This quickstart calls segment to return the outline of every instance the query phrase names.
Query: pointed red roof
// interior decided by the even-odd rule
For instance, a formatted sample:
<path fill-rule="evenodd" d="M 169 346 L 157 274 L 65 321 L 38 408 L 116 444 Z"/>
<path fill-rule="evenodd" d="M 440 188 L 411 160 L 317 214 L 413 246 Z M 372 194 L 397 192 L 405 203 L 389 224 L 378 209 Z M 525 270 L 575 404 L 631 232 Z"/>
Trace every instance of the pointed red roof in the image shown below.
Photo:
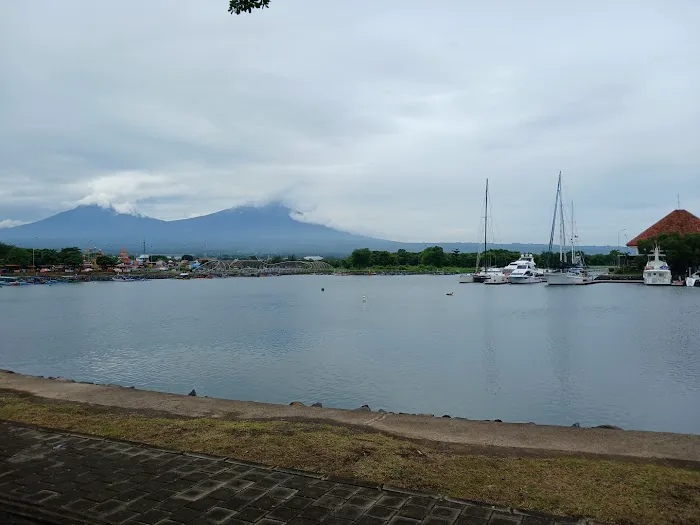
<path fill-rule="evenodd" d="M 673 211 L 656 223 L 631 240 L 627 244 L 628 247 L 636 247 L 639 241 L 655 237 L 662 234 L 669 234 L 673 233 L 688 234 L 695 233 L 700 234 L 700 218 L 685 210 L 678 209 Z"/>

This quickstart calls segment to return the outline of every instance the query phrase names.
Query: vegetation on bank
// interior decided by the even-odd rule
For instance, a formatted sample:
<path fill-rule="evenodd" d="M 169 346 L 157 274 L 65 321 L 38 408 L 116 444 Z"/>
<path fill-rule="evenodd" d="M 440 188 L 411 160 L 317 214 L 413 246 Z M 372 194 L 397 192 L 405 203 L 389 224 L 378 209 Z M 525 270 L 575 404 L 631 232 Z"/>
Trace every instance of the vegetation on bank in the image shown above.
<path fill-rule="evenodd" d="M 112 438 L 134 441 L 176 450 L 208 453 L 271 465 L 355 478 L 377 483 L 432 491 L 456 497 L 560 515 L 584 516 L 607 523 L 657 525 L 697 523 L 700 518 L 700 470 L 621 460 L 606 460 L 587 457 L 548 457 L 520 456 L 494 448 L 494 454 L 469 453 L 444 443 L 416 442 L 375 432 L 344 426 L 306 422 L 227 420 L 208 418 L 188 418 L 49 400 L 7 391 L 0 391 L 0 419 Z"/>

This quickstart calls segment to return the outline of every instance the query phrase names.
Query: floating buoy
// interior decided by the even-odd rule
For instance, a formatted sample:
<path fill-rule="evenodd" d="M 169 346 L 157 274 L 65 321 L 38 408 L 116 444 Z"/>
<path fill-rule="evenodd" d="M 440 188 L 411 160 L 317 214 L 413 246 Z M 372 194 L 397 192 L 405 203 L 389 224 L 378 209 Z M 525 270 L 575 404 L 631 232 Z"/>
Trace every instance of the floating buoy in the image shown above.
<path fill-rule="evenodd" d="M 325 291 L 325 288 L 322 287 L 321 290 L 322 292 Z"/>
<path fill-rule="evenodd" d="M 362 297 L 362 301 L 363 303 L 366 302 L 366 297 L 364 294 Z"/>

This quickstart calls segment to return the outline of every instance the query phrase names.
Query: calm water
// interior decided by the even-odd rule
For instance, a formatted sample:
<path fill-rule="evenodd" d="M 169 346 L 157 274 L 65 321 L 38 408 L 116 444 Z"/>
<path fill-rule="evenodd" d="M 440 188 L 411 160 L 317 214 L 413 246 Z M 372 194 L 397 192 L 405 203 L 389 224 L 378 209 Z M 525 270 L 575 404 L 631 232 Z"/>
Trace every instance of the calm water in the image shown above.
<path fill-rule="evenodd" d="M 348 408 L 369 404 L 373 409 L 567 425 L 615 424 L 625 428 L 700 433 L 700 290 L 609 284 L 579 287 L 457 285 L 455 277 L 375 277 L 290 276 L 282 277 L 37 286 L 0 289 L 0 367 L 37 375 L 48 375 L 182 393 L 195 387 L 199 395 L 282 403 L 322 401 L 325 406 Z"/>

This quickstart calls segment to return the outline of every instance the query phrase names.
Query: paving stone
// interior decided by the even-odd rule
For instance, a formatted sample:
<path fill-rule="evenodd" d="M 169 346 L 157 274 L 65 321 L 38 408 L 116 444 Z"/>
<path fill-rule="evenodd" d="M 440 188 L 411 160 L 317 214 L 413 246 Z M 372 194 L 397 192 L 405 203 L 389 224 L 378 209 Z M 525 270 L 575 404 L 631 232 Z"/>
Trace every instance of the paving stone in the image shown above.
<path fill-rule="evenodd" d="M 237 511 L 241 509 L 250 504 L 250 500 L 239 498 L 234 496 L 234 497 L 227 500 L 219 503 L 219 506 L 233 510 Z"/>
<path fill-rule="evenodd" d="M 269 510 L 277 506 L 281 505 L 283 500 L 269 496 L 270 495 L 266 495 L 253 501 L 250 505 L 254 507 L 266 510 Z"/>
<path fill-rule="evenodd" d="M 387 520 L 394 515 L 397 511 L 393 508 L 379 505 L 374 505 L 365 512 L 365 515 L 382 519 Z"/>
<path fill-rule="evenodd" d="M 187 507 L 183 507 L 172 512 L 169 518 L 175 521 L 183 523 L 189 523 L 195 519 L 203 515 L 203 511 L 192 509 Z"/>
<path fill-rule="evenodd" d="M 305 508 L 313 503 L 314 499 L 302 497 L 297 494 L 297 495 L 286 501 L 281 504 L 287 507 L 298 509 L 300 510 Z"/>
<path fill-rule="evenodd" d="M 422 506 L 417 505 L 405 504 L 402 508 L 398 510 L 397 514 L 400 516 L 421 520 L 428 514 L 429 508 Z"/>
<path fill-rule="evenodd" d="M 282 506 L 279 506 L 267 512 L 266 517 L 282 521 L 288 521 L 297 516 L 298 516 L 301 510 Z"/>
<path fill-rule="evenodd" d="M 139 522 L 149 525 L 153 525 L 157 523 L 170 516 L 170 513 L 162 510 L 154 509 L 153 509 L 141 514 L 137 518 Z"/>
<path fill-rule="evenodd" d="M 106 516 L 110 523 L 115 523 L 120 524 L 130 520 L 137 516 L 138 514 L 134 512 L 122 509 L 117 511 Z"/>
<path fill-rule="evenodd" d="M 360 508 L 367 509 L 374 504 L 376 500 L 370 498 L 359 496 L 353 496 L 346 502 L 349 504 Z"/>
<path fill-rule="evenodd" d="M 365 509 L 349 504 L 345 504 L 334 511 L 332 515 L 343 518 L 354 520 L 359 518 L 364 513 Z"/>
<path fill-rule="evenodd" d="M 489 518 L 493 510 L 483 507 L 479 507 L 472 505 L 467 505 L 462 511 L 461 516 L 472 516 L 484 518 Z"/>
<path fill-rule="evenodd" d="M 455 519 L 450 518 L 446 518 L 434 516 L 430 515 L 424 519 L 421 523 L 421 525 L 452 525 L 455 523 Z"/>
<path fill-rule="evenodd" d="M 353 523 L 353 520 L 345 519 L 339 517 L 331 516 L 321 522 L 321 525 L 349 525 Z"/>
<path fill-rule="evenodd" d="M 459 517 L 455 523 L 455 525 L 486 525 L 489 519 L 480 517 L 464 515 Z"/>
<path fill-rule="evenodd" d="M 91 508 L 91 512 L 97 513 L 99 515 L 103 515 L 110 514 L 125 506 L 124 502 L 117 500 L 105 500 L 107 501 L 98 504 Z"/>
<path fill-rule="evenodd" d="M 541 517 L 529 516 L 524 516 L 522 520 L 522 525 L 552 525 L 553 521 L 549 519 Z"/>
<path fill-rule="evenodd" d="M 460 515 L 461 509 L 457 508 L 453 508 L 444 506 L 441 502 L 433 507 L 430 511 L 430 516 L 440 517 L 455 520 Z"/>
<path fill-rule="evenodd" d="M 283 500 L 289 499 L 297 493 L 297 490 L 289 488 L 283 487 L 276 487 L 268 491 L 268 495 Z"/>
<path fill-rule="evenodd" d="M 220 500 L 208 496 L 191 502 L 186 505 L 188 508 L 200 510 L 204 511 L 212 508 L 220 504 L 221 502 Z"/>
<path fill-rule="evenodd" d="M 253 507 L 248 506 L 241 510 L 236 514 L 236 518 L 247 521 L 253 522 L 257 520 L 266 514 L 267 514 L 267 510 L 260 509 Z"/>
<path fill-rule="evenodd" d="M 271 519 L 266 517 L 255 523 L 257 524 L 255 525 L 285 525 L 285 523 L 277 520 Z"/>
<path fill-rule="evenodd" d="M 202 516 L 203 518 L 214 524 L 219 524 L 223 523 L 230 518 L 237 512 L 226 508 L 220 507 L 214 507 Z"/>
<path fill-rule="evenodd" d="M 403 516 L 395 516 L 389 523 L 389 525 L 416 525 L 420 524 L 420 521 Z"/>
<path fill-rule="evenodd" d="M 301 511 L 300 516 L 306 518 L 315 520 L 319 522 L 329 516 L 333 511 L 330 509 L 312 504 Z"/>
<path fill-rule="evenodd" d="M 356 522 L 355 520 L 355 525 L 386 525 L 387 521 L 379 518 L 364 515 L 360 517 Z"/>
<path fill-rule="evenodd" d="M 93 501 L 84 499 L 80 499 L 63 507 L 68 510 L 78 512 L 83 512 L 97 504 Z"/>
<path fill-rule="evenodd" d="M 521 525 L 522 516 L 517 516 L 498 513 L 494 512 L 488 521 L 489 525 Z"/>

